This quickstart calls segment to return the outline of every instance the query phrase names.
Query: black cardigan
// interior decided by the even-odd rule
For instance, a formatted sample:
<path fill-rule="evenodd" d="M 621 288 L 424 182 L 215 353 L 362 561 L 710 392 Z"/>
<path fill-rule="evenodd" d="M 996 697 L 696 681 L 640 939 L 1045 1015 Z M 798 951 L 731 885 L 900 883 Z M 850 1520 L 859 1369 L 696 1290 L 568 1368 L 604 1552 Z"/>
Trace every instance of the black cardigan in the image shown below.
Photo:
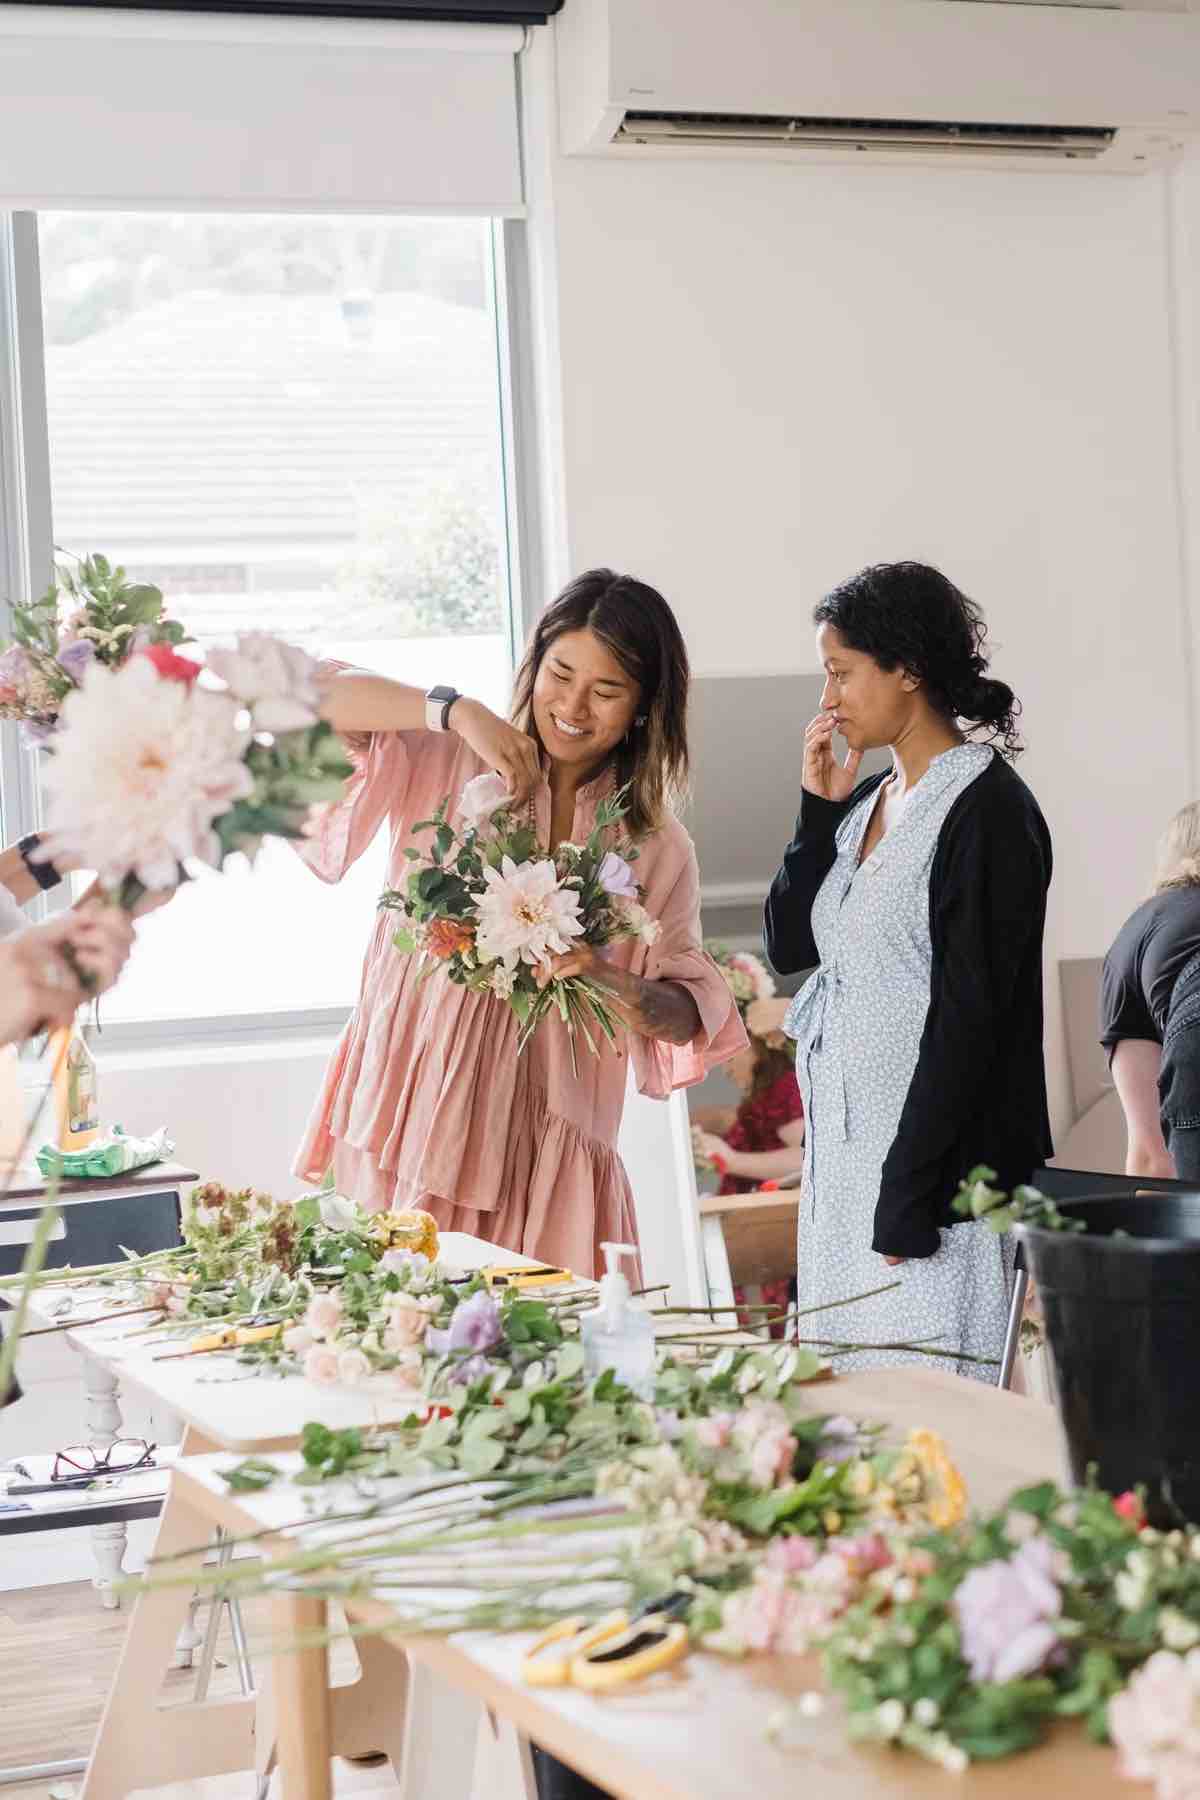
<path fill-rule="evenodd" d="M 1043 1057 L 1042 943 L 1052 854 L 1048 828 L 1031 792 L 999 754 L 953 804 L 941 828 L 930 874 L 931 994 L 918 1057 L 894 1141 L 884 1163 L 875 1214 L 873 1248 L 883 1255 L 927 1257 L 939 1249 L 938 1228 L 959 1222 L 948 1208 L 961 1179 L 977 1163 L 994 1168 L 1004 1189 L 1026 1180 L 1052 1154 Z M 813 900 L 836 858 L 835 832 L 852 807 L 880 786 L 882 774 L 862 782 L 845 802 L 833 803 L 804 791 L 795 836 L 771 888 L 765 911 L 765 944 L 770 961 L 781 974 L 810 968 L 820 961 L 810 925 Z"/>

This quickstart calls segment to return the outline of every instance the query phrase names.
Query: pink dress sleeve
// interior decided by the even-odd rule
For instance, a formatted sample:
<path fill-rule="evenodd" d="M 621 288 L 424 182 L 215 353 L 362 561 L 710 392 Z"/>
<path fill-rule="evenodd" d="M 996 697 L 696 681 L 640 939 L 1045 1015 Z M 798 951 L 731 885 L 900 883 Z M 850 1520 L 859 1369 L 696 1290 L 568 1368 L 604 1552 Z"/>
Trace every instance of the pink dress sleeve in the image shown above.
<path fill-rule="evenodd" d="M 344 738 L 346 749 L 354 768 L 341 799 L 323 808 L 314 820 L 310 837 L 294 845 L 299 855 L 324 882 L 337 883 L 368 847 L 385 820 L 404 805 L 410 776 L 409 733 L 391 731 Z"/>
<path fill-rule="evenodd" d="M 665 1099 L 672 1091 L 701 1082 L 712 1068 L 730 1059 L 749 1042 L 729 987 L 719 969 L 702 948 L 698 867 L 689 841 L 683 866 L 658 914 L 662 929 L 658 942 L 649 951 L 643 972 L 646 979 L 666 979 L 686 988 L 695 1000 L 702 1027 L 691 1043 L 681 1046 L 635 1034 L 630 1035 L 631 1058 L 639 1092 L 651 1098 Z"/>

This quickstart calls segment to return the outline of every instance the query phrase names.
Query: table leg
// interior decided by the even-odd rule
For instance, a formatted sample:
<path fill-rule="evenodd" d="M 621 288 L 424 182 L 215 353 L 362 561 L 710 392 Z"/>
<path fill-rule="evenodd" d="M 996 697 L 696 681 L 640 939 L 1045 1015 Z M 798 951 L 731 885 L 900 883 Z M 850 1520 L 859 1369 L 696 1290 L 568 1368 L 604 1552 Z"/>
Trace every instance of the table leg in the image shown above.
<path fill-rule="evenodd" d="M 87 1440 L 97 1453 L 104 1453 L 121 1433 L 123 1420 L 119 1400 L 119 1384 L 115 1374 L 84 1352 L 82 1359 L 82 1372 L 85 1391 Z M 119 1522 L 91 1528 L 91 1541 L 96 1570 L 92 1585 L 100 1592 L 102 1605 L 111 1611 L 119 1608 L 120 1600 L 112 1590 L 121 1577 L 127 1544 L 127 1527 Z"/>
<path fill-rule="evenodd" d="M 283 1590 L 272 1601 L 272 1632 L 279 1647 L 272 1664 L 279 1767 L 282 1781 L 282 1800 L 332 1800 L 331 1747 L 331 1715 L 328 1676 L 328 1650 L 325 1644 L 294 1649 L 287 1648 L 303 1635 L 327 1630 L 327 1604 L 322 1597 Z"/>
<path fill-rule="evenodd" d="M 474 1781 L 475 1759 L 483 1708 L 470 1695 L 453 1686 L 421 1660 L 413 1658 L 410 1665 L 401 1768 L 398 1773 L 401 1800 L 422 1800 L 436 1794 L 438 1800 L 470 1800 Z"/>
<path fill-rule="evenodd" d="M 253 1699 L 214 1701 L 187 1710 L 185 1727 L 177 1709 L 160 1707 L 160 1690 L 181 1628 L 187 1619 L 193 1595 L 189 1580 L 179 1585 L 143 1593 L 135 1600 L 119 1662 L 80 1793 L 80 1800 L 123 1800 L 135 1788 L 153 1787 L 201 1775 L 227 1774 L 251 1768 L 255 1761 Z M 178 1498 L 172 1482 L 160 1521 L 154 1554 L 159 1558 L 178 1558 L 171 1566 L 182 1576 L 198 1572 L 208 1552 L 212 1531 L 211 1522 Z M 185 1450 L 208 1447 L 185 1441 Z"/>

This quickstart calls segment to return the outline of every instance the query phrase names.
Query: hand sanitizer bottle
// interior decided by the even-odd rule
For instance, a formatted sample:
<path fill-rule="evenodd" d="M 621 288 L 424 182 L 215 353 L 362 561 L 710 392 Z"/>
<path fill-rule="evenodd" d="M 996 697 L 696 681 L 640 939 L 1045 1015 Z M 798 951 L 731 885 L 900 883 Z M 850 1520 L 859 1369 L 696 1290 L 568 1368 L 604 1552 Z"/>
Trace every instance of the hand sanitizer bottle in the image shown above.
<path fill-rule="evenodd" d="M 645 1401 L 653 1398 L 655 1378 L 655 1339 L 652 1319 L 632 1298 L 629 1281 L 619 1268 L 619 1257 L 638 1255 L 635 1247 L 623 1244 L 602 1243 L 607 1271 L 601 1280 L 599 1306 L 581 1317 L 580 1328 L 585 1354 L 585 1373 L 593 1380 L 610 1368 L 617 1379 Z"/>

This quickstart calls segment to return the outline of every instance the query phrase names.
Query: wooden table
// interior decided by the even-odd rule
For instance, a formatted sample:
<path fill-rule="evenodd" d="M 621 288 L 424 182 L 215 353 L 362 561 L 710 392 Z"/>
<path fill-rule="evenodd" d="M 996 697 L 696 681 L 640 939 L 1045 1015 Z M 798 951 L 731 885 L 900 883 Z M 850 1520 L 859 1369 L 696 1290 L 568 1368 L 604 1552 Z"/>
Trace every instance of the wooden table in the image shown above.
<path fill-rule="evenodd" d="M 206 1700 L 181 1716 L 177 1706 L 165 1712 L 157 1704 L 158 1690 L 191 1605 L 192 1590 L 188 1584 L 138 1597 L 79 1800 L 122 1800 L 134 1788 L 255 1768 L 263 1785 L 275 1755 L 275 1710 L 268 1690 L 234 1700 Z M 120 1319 L 72 1332 L 81 1350 L 123 1385 L 133 1385 L 171 1408 L 183 1422 L 185 1454 L 224 1450 L 221 1462 L 296 1445 L 304 1424 L 317 1420 L 332 1429 L 388 1425 L 409 1415 L 412 1403 L 381 1377 L 355 1389 L 319 1386 L 301 1378 L 247 1372 L 228 1357 L 213 1356 L 158 1362 L 162 1341 L 130 1339 L 137 1319 Z M 394 1654 L 372 1637 L 360 1646 L 361 1678 L 335 1691 L 333 1742 L 344 1755 L 388 1749 L 398 1767 L 403 1756 L 404 1710 Z M 195 1504 L 195 1493 L 172 1478 L 154 1546 L 156 1557 L 192 1552 L 181 1568 L 200 1568 L 220 1520 Z M 447 1266 L 474 1270 L 497 1258 L 495 1246 L 458 1233 L 442 1233 L 439 1256 Z M 505 1263 L 530 1262 L 505 1250 Z M 285 1687 L 293 1670 L 282 1664 Z"/>
<path fill-rule="evenodd" d="M 399 1655 L 396 1696 L 406 1696 L 413 1737 L 400 1767 L 410 1800 L 466 1800 L 470 1776 L 453 1740 L 454 1695 L 469 1695 L 621 1800 L 789 1800 L 801 1791 L 828 1800 L 923 1800 L 942 1792 L 1009 1800 L 1130 1800 L 1112 1753 L 1089 1744 L 1079 1729 L 1063 1726 L 1045 1748 L 952 1780 L 915 1755 L 854 1749 L 846 1741 L 833 1703 L 784 1747 L 767 1741 L 766 1721 L 783 1701 L 820 1684 L 816 1659 L 772 1657 L 735 1662 L 694 1654 L 679 1673 L 601 1700 L 568 1690 L 527 1689 L 519 1680 L 520 1656 L 529 1634 L 406 1638 L 395 1629 L 386 1641 L 407 1657 L 413 1676 L 407 1687 Z M 974 1506 L 985 1510 L 998 1504 L 1018 1485 L 1064 1473 L 1056 1414 L 1045 1405 L 934 1371 L 886 1368 L 845 1377 L 813 1389 L 813 1410 L 835 1410 L 882 1422 L 898 1434 L 917 1424 L 940 1430 L 967 1477 Z M 280 1748 L 285 1800 L 330 1800 L 329 1751 L 336 1734 L 323 1650 L 306 1649 L 277 1658 L 279 1695 L 288 1699 Z M 277 1529 L 303 1512 L 298 1493 L 284 1488 L 253 1496 L 230 1495 L 219 1477 L 226 1457 L 191 1458 L 177 1469 L 172 1481 L 192 1515 L 236 1532 Z M 282 1594 L 275 1600 L 275 1630 L 290 1637 L 325 1624 L 325 1606 L 319 1598 Z M 397 1614 L 383 1601 L 354 1599 L 344 1608 L 352 1621 L 386 1628 Z M 291 1529 L 272 1541 L 293 1546 L 304 1530 Z"/>

